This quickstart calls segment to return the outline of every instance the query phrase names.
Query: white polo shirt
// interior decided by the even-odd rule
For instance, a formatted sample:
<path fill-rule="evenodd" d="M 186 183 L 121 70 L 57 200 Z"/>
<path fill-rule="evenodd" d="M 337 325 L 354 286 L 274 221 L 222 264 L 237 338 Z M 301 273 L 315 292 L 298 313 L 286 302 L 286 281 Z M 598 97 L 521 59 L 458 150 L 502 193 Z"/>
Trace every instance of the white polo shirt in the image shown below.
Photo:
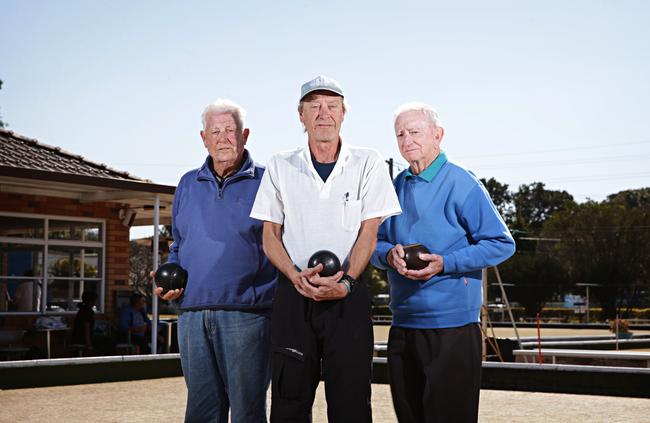
<path fill-rule="evenodd" d="M 275 154 L 270 160 L 262 179 L 250 217 L 283 225 L 282 240 L 290 258 L 300 269 L 305 269 L 310 256 L 318 250 L 330 250 L 337 255 L 342 264 L 348 261 L 351 250 L 357 238 L 361 222 L 368 219 L 379 217 L 384 219 L 402 212 L 384 160 L 375 150 L 349 146 L 342 144 L 337 162 L 326 182 L 322 181 L 312 163 L 309 146 Z"/>

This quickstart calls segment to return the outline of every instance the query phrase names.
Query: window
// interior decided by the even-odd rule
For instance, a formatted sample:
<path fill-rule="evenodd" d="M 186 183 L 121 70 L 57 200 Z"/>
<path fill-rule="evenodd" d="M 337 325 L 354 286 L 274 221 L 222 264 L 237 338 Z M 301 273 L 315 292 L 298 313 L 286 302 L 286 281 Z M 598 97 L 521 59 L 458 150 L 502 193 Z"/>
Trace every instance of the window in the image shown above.
<path fill-rule="evenodd" d="M 48 238 L 51 240 L 70 240 L 93 241 L 101 241 L 102 235 L 102 224 L 98 222 L 83 222 L 73 221 L 49 220 L 48 231 Z"/>
<path fill-rule="evenodd" d="M 84 291 L 95 291 L 103 301 L 104 278 L 105 224 L 102 220 L 77 218 L 29 216 L 2 212 L 0 216 L 0 314 L 45 313 L 76 313 Z M 103 309 L 101 300 L 97 308 Z"/>
<path fill-rule="evenodd" d="M 37 219 L 7 216 L 0 216 L 0 237 L 23 238 L 34 238 L 43 239 L 44 233 L 44 219 Z"/>

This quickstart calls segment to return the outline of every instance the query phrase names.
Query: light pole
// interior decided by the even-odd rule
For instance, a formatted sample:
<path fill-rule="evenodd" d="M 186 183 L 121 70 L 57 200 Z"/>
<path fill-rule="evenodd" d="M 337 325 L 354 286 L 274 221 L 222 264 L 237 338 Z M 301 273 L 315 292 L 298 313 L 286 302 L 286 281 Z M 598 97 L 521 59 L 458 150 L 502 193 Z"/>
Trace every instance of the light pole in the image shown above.
<path fill-rule="evenodd" d="M 577 283 L 576 286 L 582 286 L 586 287 L 586 319 L 587 323 L 590 323 L 590 310 L 589 312 L 590 304 L 590 297 L 589 288 L 591 287 L 595 287 L 600 286 L 600 284 L 588 283 Z"/>

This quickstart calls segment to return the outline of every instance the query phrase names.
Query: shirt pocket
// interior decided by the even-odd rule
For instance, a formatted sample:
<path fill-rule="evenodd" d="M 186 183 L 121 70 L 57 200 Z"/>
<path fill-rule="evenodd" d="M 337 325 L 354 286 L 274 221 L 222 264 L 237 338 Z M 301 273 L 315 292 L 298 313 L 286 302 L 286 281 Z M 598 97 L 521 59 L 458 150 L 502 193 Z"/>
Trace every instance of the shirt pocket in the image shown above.
<path fill-rule="evenodd" d="M 342 219 L 342 225 L 345 231 L 355 232 L 359 230 L 360 224 L 362 204 L 362 200 L 352 200 L 350 201 L 345 201 L 344 203 Z"/>

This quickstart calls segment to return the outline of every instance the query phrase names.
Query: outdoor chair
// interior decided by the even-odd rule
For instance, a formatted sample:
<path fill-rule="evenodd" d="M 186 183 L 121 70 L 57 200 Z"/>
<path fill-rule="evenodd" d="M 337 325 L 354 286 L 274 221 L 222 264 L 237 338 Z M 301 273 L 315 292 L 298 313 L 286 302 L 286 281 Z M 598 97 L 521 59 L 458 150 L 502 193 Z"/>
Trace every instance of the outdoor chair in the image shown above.
<path fill-rule="evenodd" d="M 116 355 L 133 355 L 138 353 L 138 346 L 130 342 L 130 333 L 124 338 L 117 329 L 114 323 L 107 320 L 95 320 L 95 334 L 99 334 L 112 340 L 112 349 Z"/>
<path fill-rule="evenodd" d="M 139 354 L 139 347 L 131 342 L 131 334 L 127 332 L 124 342 L 117 343 L 115 346 L 115 350 L 117 354 L 124 355 L 135 355 Z M 121 334 L 120 337 L 124 337 Z"/>
<path fill-rule="evenodd" d="M 20 360 L 25 358 L 30 349 L 23 344 L 23 339 L 26 332 L 25 330 L 0 330 L 0 358 L 3 360 Z"/>
<path fill-rule="evenodd" d="M 65 350 L 74 356 L 83 357 L 87 349 L 86 344 L 72 343 L 72 338 L 74 329 L 72 328 L 67 331 L 64 343 Z"/>

